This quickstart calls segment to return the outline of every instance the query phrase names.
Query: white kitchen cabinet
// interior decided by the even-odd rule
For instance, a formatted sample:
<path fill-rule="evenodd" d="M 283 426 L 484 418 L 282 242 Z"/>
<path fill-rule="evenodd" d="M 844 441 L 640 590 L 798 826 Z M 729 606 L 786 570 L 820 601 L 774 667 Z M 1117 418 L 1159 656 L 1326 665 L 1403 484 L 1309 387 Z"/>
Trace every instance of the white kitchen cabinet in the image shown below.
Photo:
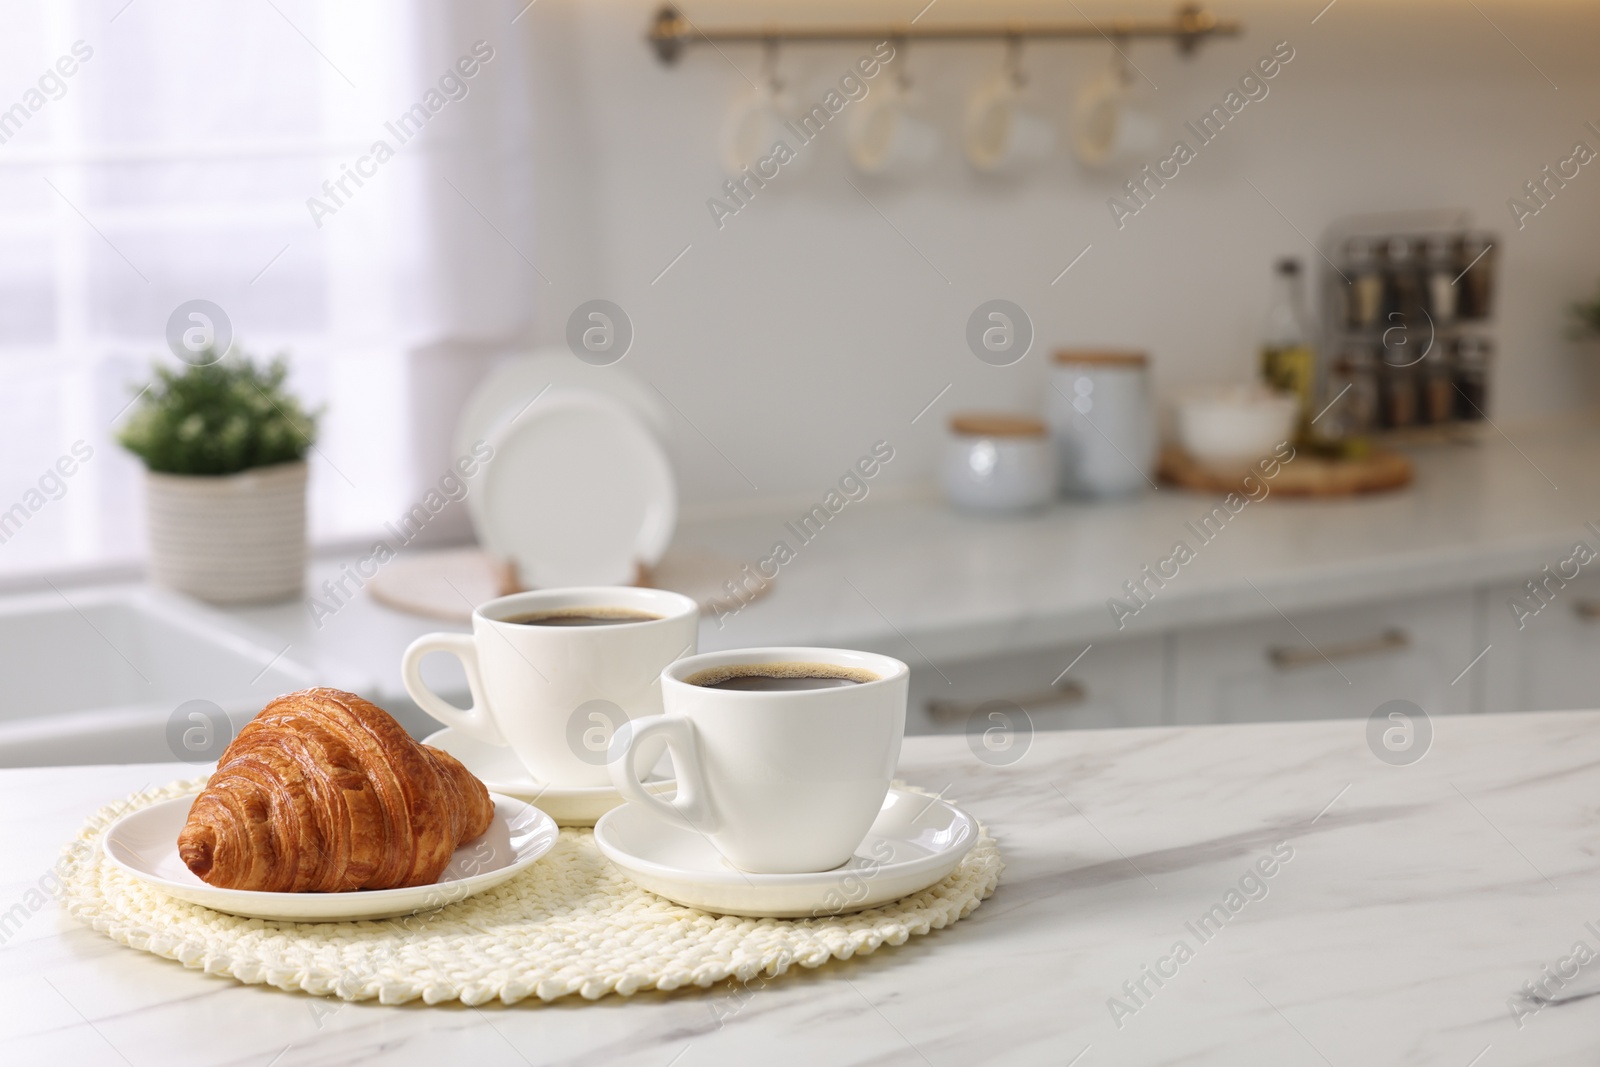
<path fill-rule="evenodd" d="M 1365 718 L 1387 700 L 1408 699 L 1430 714 L 1474 711 L 1474 671 L 1451 684 L 1480 650 L 1473 592 L 1463 590 L 1425 598 L 1309 613 L 1272 614 L 1257 621 L 1215 628 L 1183 630 L 1175 638 L 1173 713 L 1178 724 L 1330 718 Z"/>
<path fill-rule="evenodd" d="M 1487 588 L 1481 602 L 1488 621 L 1488 642 L 1492 647 L 1481 666 L 1484 672 L 1486 711 L 1581 709 L 1600 706 L 1600 577 L 1581 576 L 1561 587 L 1550 584 L 1547 603 L 1535 614 L 1518 619 L 1509 602 L 1516 597 L 1530 608 L 1538 604 L 1521 584 L 1498 584 Z"/>
<path fill-rule="evenodd" d="M 1007 705 L 1023 708 L 1035 730 L 1157 725 L 1165 721 L 1169 675 L 1168 637 L 1152 636 L 1135 639 L 1096 640 L 1085 654 L 1085 644 L 963 661 L 938 661 L 937 670 L 924 661 L 913 659 L 907 725 L 910 733 L 955 733 L 986 728 L 992 709 L 1010 715 Z"/>

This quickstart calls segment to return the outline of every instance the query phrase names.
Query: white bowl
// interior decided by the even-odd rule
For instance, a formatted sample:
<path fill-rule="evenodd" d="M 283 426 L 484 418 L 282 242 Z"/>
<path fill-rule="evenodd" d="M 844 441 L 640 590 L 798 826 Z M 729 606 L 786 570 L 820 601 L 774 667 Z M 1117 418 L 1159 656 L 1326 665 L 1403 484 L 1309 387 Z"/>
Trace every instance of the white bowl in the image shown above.
<path fill-rule="evenodd" d="M 1175 405 L 1178 444 L 1194 459 L 1212 465 L 1246 465 L 1273 452 L 1274 448 L 1292 437 L 1299 404 L 1295 397 L 1252 386 L 1240 386 L 1197 391 L 1179 399 Z"/>

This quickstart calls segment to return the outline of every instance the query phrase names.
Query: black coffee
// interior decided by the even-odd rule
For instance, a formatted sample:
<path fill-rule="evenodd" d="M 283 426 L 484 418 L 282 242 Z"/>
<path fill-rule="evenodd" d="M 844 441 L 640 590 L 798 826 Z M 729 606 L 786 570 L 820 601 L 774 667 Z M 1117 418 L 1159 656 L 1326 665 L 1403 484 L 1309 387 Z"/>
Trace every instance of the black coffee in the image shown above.
<path fill-rule="evenodd" d="M 528 613 L 504 618 L 504 622 L 525 625 L 563 627 L 582 627 L 605 626 L 658 620 L 663 616 L 631 609 L 607 607 L 573 607 Z"/>
<path fill-rule="evenodd" d="M 791 662 L 793 663 L 732 664 L 704 669 L 684 679 L 690 684 L 711 689 L 756 692 L 776 692 L 841 688 L 878 680 L 878 676 L 869 670 L 822 663 Z"/>
<path fill-rule="evenodd" d="M 712 683 L 701 683 L 702 687 L 723 690 L 752 691 L 759 692 L 825 689 L 851 686 L 862 683 L 850 678 L 793 676 L 779 677 L 746 675 Z"/>

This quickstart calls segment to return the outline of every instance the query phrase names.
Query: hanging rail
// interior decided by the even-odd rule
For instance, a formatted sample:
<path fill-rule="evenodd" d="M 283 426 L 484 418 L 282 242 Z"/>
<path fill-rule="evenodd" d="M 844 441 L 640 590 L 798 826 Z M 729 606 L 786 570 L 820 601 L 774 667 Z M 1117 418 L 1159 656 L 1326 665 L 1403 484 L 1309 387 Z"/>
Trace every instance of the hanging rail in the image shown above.
<path fill-rule="evenodd" d="M 1043 21 L 1024 20 L 916 25 L 912 23 L 729 26 L 695 27 L 669 3 L 658 11 L 647 38 L 664 64 L 672 64 L 690 44 L 719 42 L 750 43 L 820 43 L 871 40 L 917 40 L 948 41 L 963 40 L 1088 39 L 1173 38 L 1182 54 L 1192 53 L 1202 40 L 1211 36 L 1235 36 L 1243 30 L 1237 19 L 1222 19 L 1195 3 L 1184 3 L 1170 19 L 1120 17 L 1097 23 L 1087 20 Z"/>

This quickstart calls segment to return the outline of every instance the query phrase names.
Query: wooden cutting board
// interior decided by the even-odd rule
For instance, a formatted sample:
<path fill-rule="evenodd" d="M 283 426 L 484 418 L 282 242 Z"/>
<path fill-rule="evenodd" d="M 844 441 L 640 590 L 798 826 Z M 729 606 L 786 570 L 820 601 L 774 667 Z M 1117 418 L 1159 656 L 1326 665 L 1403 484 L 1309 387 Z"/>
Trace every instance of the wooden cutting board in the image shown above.
<path fill-rule="evenodd" d="M 1301 450 L 1292 461 L 1281 464 L 1275 477 L 1267 479 L 1257 473 L 1257 478 L 1269 486 L 1272 496 L 1315 497 L 1337 497 L 1399 489 L 1411 483 L 1414 475 L 1412 460 L 1399 453 L 1378 449 L 1362 459 L 1332 459 L 1316 456 Z M 1176 446 L 1167 446 L 1161 454 L 1157 475 L 1165 482 L 1180 488 L 1203 493 L 1244 492 L 1243 479 L 1249 471 L 1238 469 L 1220 469 L 1204 465 Z"/>

